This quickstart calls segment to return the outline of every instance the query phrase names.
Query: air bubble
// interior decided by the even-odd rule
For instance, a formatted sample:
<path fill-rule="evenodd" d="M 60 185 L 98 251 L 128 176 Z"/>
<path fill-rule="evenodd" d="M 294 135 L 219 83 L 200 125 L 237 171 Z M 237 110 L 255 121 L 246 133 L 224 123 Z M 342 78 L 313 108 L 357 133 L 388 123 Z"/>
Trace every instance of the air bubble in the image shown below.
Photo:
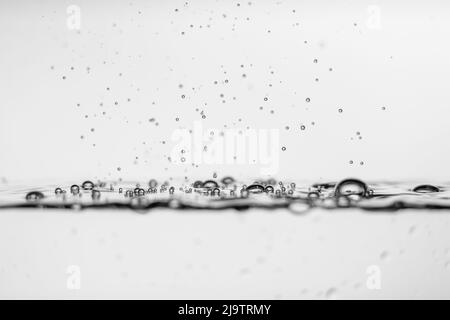
<path fill-rule="evenodd" d="M 213 180 L 208 180 L 206 181 L 202 184 L 203 189 L 204 188 L 206 188 L 211 189 L 219 187 L 219 185 Z"/>
<path fill-rule="evenodd" d="M 262 193 L 266 190 L 265 189 L 262 185 L 257 184 L 253 184 L 249 186 L 245 189 L 250 193 Z"/>
<path fill-rule="evenodd" d="M 335 188 L 335 197 L 344 196 L 356 195 L 364 197 L 367 193 L 367 189 L 368 189 L 366 184 L 360 180 L 356 179 L 345 179 L 337 184 Z"/>
<path fill-rule="evenodd" d="M 80 191 L 80 187 L 77 185 L 72 185 L 70 189 L 71 193 L 74 194 L 74 195 L 79 193 Z"/>
<path fill-rule="evenodd" d="M 32 191 L 28 193 L 27 194 L 25 198 L 29 201 L 36 201 L 40 200 L 44 198 L 44 194 L 38 191 Z"/>
<path fill-rule="evenodd" d="M 83 182 L 82 187 L 83 190 L 92 190 L 94 187 L 94 183 L 88 180 L 88 181 Z"/>
<path fill-rule="evenodd" d="M 197 182 L 196 180 L 193 184 L 193 188 L 201 188 L 203 186 L 203 182 L 198 180 Z"/>
<path fill-rule="evenodd" d="M 438 187 L 432 185 L 424 184 L 425 185 L 420 185 L 415 187 L 413 190 L 414 192 L 421 193 L 431 193 L 438 192 L 440 191 Z"/>

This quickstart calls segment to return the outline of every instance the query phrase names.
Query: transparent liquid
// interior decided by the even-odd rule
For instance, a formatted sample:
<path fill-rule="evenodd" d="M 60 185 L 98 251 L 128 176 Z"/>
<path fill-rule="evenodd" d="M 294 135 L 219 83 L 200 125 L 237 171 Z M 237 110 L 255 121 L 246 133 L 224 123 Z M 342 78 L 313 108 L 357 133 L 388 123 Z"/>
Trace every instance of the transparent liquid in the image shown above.
<path fill-rule="evenodd" d="M 197 181 L 180 183 L 160 183 L 154 179 L 145 184 L 118 182 L 95 182 L 87 181 L 64 185 L 53 185 L 34 188 L 19 186 L 2 185 L 0 191 L 0 209 L 21 208 L 52 208 L 73 210 L 109 208 L 122 209 L 130 209 L 143 213 L 155 208 L 168 208 L 176 210 L 193 209 L 202 209 L 215 210 L 234 209 L 239 211 L 255 208 L 270 209 L 285 208 L 294 213 L 304 213 L 313 208 L 338 209 L 343 208 L 356 208 L 373 211 L 397 211 L 403 209 L 450 209 L 450 185 L 427 185 L 403 183 L 368 183 L 355 179 L 348 179 L 338 182 L 304 185 L 271 180 L 248 183 L 236 182 L 231 176 L 218 180 Z"/>

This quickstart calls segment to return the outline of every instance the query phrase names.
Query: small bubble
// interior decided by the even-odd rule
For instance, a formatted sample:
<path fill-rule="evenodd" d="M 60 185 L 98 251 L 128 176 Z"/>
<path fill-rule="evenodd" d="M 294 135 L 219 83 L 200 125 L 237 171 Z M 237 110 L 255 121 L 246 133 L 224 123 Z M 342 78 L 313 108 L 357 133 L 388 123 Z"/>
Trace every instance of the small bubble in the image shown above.
<path fill-rule="evenodd" d="M 345 179 L 338 183 L 335 188 L 335 197 L 353 195 L 365 196 L 367 193 L 368 188 L 366 184 L 360 180 L 356 179 Z"/>
<path fill-rule="evenodd" d="M 286 147 L 283 146 L 281 149 L 283 150 L 281 151 L 286 151 Z"/>
<path fill-rule="evenodd" d="M 71 193 L 75 195 L 76 194 L 78 194 L 80 190 L 80 187 L 77 185 L 72 185 L 70 189 Z"/>
<path fill-rule="evenodd" d="M 339 108 L 341 109 L 338 109 L 338 112 L 341 113 L 343 112 L 343 109 Z"/>
<path fill-rule="evenodd" d="M 310 102 L 310 98 L 306 98 L 306 100 L 305 98 L 306 102 L 310 103 L 308 102 Z"/>
<path fill-rule="evenodd" d="M 32 191 L 28 193 L 27 194 L 25 198 L 29 201 L 36 201 L 40 200 L 44 198 L 44 194 L 38 191 Z"/>
<path fill-rule="evenodd" d="M 58 187 L 58 188 L 55 189 L 55 194 L 62 194 L 63 192 L 63 190 L 62 189 Z"/>
<path fill-rule="evenodd" d="M 432 185 L 428 185 L 424 184 L 426 185 L 422 185 L 416 186 L 413 190 L 414 192 L 421 193 L 431 193 L 438 192 L 440 191 L 438 187 Z"/>
<path fill-rule="evenodd" d="M 262 185 L 257 184 L 253 184 L 249 186 L 245 189 L 250 193 L 262 193 L 266 190 L 265 189 Z"/>
<path fill-rule="evenodd" d="M 88 180 L 88 181 L 83 182 L 82 187 L 83 190 L 92 190 L 94 187 L 94 183 Z"/>
<path fill-rule="evenodd" d="M 219 187 L 219 186 L 216 181 L 212 180 L 208 180 L 206 181 L 202 184 L 203 189 L 204 188 L 213 189 Z"/>

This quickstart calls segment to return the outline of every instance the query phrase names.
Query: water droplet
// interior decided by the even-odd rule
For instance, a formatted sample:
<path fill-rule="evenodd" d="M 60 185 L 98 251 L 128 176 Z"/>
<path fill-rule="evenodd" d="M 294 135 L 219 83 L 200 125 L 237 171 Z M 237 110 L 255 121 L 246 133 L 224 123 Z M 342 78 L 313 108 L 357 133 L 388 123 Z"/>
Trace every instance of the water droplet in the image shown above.
<path fill-rule="evenodd" d="M 84 183 L 83 181 L 82 188 L 84 190 L 92 190 L 94 187 L 94 183 L 90 181 L 85 181 Z"/>
<path fill-rule="evenodd" d="M 415 187 L 413 190 L 414 192 L 421 193 L 431 193 L 438 192 L 440 191 L 438 187 L 432 185 L 424 184 L 425 185 L 420 185 Z"/>
<path fill-rule="evenodd" d="M 368 189 L 366 184 L 360 180 L 356 179 L 345 179 L 337 184 L 335 188 L 335 195 L 336 197 L 353 195 L 366 196 L 367 192 L 367 188 Z"/>
<path fill-rule="evenodd" d="M 265 190 L 266 193 L 273 193 L 274 191 L 274 187 L 269 185 L 269 186 L 266 187 Z"/>
<path fill-rule="evenodd" d="M 36 201 L 40 200 L 44 198 L 44 194 L 38 191 L 32 191 L 28 193 L 27 194 L 25 198 L 29 201 Z"/>
<path fill-rule="evenodd" d="M 201 188 L 203 186 L 203 182 L 198 180 L 197 182 L 196 180 L 193 184 L 193 188 Z"/>
<path fill-rule="evenodd" d="M 71 193 L 75 195 L 76 194 L 78 194 L 80 190 L 80 187 L 77 185 L 72 185 L 70 189 Z"/>
<path fill-rule="evenodd" d="M 138 187 L 134 189 L 134 195 L 141 196 L 145 195 L 145 190 L 139 187 Z"/>
<path fill-rule="evenodd" d="M 250 193 L 262 193 L 266 190 L 265 189 L 262 185 L 257 184 L 253 184 L 249 186 L 245 189 Z"/>
<path fill-rule="evenodd" d="M 317 192 L 316 192 L 312 191 L 314 192 L 309 192 L 308 194 L 308 198 L 311 199 L 318 199 L 320 196 L 321 195 Z"/>
<path fill-rule="evenodd" d="M 206 188 L 211 189 L 219 187 L 219 185 L 213 180 L 208 180 L 206 181 L 202 184 L 203 189 L 204 188 Z"/>

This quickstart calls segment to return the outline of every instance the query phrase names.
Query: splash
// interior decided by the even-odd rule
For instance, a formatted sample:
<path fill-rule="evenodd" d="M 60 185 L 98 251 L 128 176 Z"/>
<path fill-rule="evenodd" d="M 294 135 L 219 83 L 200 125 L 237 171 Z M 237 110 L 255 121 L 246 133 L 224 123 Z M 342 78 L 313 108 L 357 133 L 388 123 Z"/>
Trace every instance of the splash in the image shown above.
<path fill-rule="evenodd" d="M 273 179 L 253 181 L 249 183 L 238 182 L 232 177 L 228 176 L 221 179 L 189 182 L 177 184 L 165 182 L 161 183 L 154 179 L 143 185 L 137 183 L 85 181 L 79 184 L 40 187 L 35 189 L 5 186 L 0 189 L 0 209 L 25 208 L 38 208 L 75 210 L 112 208 L 117 209 L 129 209 L 141 212 L 148 212 L 155 208 L 168 208 L 178 210 L 192 209 L 197 210 L 223 210 L 232 209 L 240 211 L 256 208 L 269 210 L 283 208 L 297 214 L 307 212 L 314 208 L 330 209 L 357 208 L 369 211 L 397 211 L 403 209 L 450 209 L 450 185 L 444 185 L 389 183 L 367 183 L 358 179 L 345 179 L 339 182 L 316 183 L 309 185 L 302 185 L 292 182 L 277 181 Z"/>

